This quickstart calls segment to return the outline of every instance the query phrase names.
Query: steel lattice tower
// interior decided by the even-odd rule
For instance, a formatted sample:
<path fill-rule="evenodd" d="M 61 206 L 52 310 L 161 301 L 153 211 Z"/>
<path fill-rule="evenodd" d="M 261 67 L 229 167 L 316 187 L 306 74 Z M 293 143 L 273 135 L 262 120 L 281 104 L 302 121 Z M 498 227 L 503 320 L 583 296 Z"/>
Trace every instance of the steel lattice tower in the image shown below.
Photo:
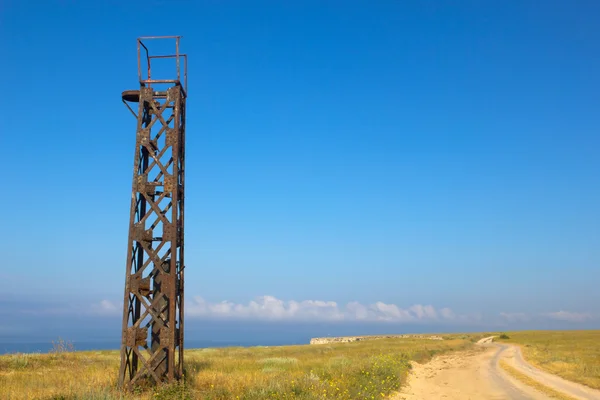
<path fill-rule="evenodd" d="M 185 108 L 187 92 L 187 55 L 179 53 L 180 36 L 142 37 L 137 40 L 139 90 L 129 90 L 122 93 L 123 101 L 137 119 L 137 123 L 125 286 L 119 383 L 121 387 L 131 388 L 142 381 L 169 382 L 180 378 L 183 372 L 184 304 L 184 238 Z M 152 79 L 152 62 L 157 59 L 172 59 L 177 74 L 169 79 Z M 175 54 L 163 55 L 150 55 L 148 48 L 143 42 L 153 39 L 168 40 L 175 43 Z M 138 103 L 137 114 L 129 103 Z M 180 73 L 183 60 L 183 81 Z M 142 58 L 142 47 L 145 53 Z"/>

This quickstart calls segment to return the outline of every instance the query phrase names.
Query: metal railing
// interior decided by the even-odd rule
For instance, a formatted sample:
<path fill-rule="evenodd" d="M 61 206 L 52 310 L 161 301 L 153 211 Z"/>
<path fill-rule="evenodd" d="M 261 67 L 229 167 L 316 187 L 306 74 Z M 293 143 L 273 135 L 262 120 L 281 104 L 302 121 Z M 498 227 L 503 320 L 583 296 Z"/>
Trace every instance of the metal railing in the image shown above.
<path fill-rule="evenodd" d="M 139 37 L 137 41 L 138 67 L 138 77 L 140 84 L 150 87 L 153 84 L 161 84 L 172 83 L 180 85 L 183 88 L 184 96 L 187 96 L 187 54 L 180 54 L 179 50 L 180 40 L 182 36 L 147 36 L 145 37 Z M 152 79 L 152 59 L 168 59 L 170 58 L 174 58 L 176 62 L 176 79 Z M 175 54 L 157 55 L 150 55 L 150 51 L 143 41 L 146 40 L 157 40 L 160 39 L 175 39 Z M 142 47 L 144 48 L 146 57 L 146 65 L 147 69 L 145 78 L 142 71 Z M 181 59 L 183 59 L 183 81 L 181 78 Z"/>

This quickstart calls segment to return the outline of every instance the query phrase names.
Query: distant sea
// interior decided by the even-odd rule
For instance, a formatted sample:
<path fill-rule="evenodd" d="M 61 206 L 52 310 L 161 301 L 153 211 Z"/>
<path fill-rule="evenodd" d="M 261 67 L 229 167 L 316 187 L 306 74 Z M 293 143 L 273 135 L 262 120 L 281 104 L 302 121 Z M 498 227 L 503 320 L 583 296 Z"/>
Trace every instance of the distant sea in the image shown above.
<path fill-rule="evenodd" d="M 300 323 L 288 322 L 196 320 L 192 319 L 186 325 L 185 349 L 227 347 L 239 347 L 297 345 L 309 344 L 312 337 L 424 333 L 448 332 L 448 327 L 438 327 L 431 325 L 419 325 L 348 323 Z M 117 320 L 109 322 L 93 319 L 81 319 L 75 322 L 50 319 L 30 322 L 26 319 L 15 321 L 13 332 L 0 329 L 0 354 L 15 353 L 48 353 L 53 347 L 52 340 L 63 338 L 73 344 L 74 351 L 116 350 L 120 349 L 120 326 Z M 29 328 L 25 323 L 31 323 Z"/>
<path fill-rule="evenodd" d="M 207 340 L 185 340 L 185 349 L 206 348 L 231 347 L 273 346 L 308 344 L 308 341 L 302 342 L 294 342 L 282 340 L 266 340 L 244 341 L 229 341 Z M 14 342 L 6 343 L 0 342 L 0 354 L 23 353 L 48 353 L 53 347 L 52 342 L 26 342 L 22 343 Z M 75 341 L 71 342 L 75 351 L 112 350 L 118 350 L 120 347 L 120 342 L 108 341 L 83 342 Z"/>

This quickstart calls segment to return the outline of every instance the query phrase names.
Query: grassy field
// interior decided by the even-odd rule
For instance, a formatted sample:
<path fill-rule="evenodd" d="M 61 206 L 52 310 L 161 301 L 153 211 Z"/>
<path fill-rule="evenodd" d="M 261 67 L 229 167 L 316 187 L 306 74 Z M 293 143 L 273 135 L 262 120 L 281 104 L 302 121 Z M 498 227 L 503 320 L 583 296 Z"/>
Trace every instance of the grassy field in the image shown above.
<path fill-rule="evenodd" d="M 481 335 L 450 335 L 444 340 L 404 339 L 383 339 L 331 345 L 317 345 L 186 350 L 186 377 L 182 384 L 139 390 L 135 394 L 126 396 L 116 389 L 119 361 L 118 351 L 74 352 L 69 351 L 47 354 L 16 354 L 0 356 L 0 399 L 88 400 L 141 399 L 239 399 L 248 400 L 281 399 L 381 399 L 396 391 L 404 381 L 410 368 L 410 360 L 424 362 L 437 353 L 464 349 L 470 346 Z"/>
<path fill-rule="evenodd" d="M 506 333 L 511 339 L 497 339 L 497 341 L 516 344 L 520 345 L 525 359 L 535 366 L 569 380 L 581 383 L 594 388 L 600 389 L 600 331 L 589 331 L 535 331 L 513 332 Z"/>

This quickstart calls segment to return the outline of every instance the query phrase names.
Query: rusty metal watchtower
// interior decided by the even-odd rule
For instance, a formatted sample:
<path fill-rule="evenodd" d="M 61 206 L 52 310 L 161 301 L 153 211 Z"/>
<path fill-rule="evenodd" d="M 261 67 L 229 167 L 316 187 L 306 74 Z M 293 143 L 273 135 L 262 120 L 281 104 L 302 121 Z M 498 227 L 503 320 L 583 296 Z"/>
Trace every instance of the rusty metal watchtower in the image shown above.
<path fill-rule="evenodd" d="M 122 100 L 136 118 L 137 124 L 129 230 L 122 331 L 121 358 L 119 381 L 121 387 L 131 388 L 142 381 L 169 382 L 180 378 L 183 372 L 184 304 L 184 217 L 185 159 L 185 109 L 187 93 L 187 56 L 179 52 L 180 36 L 142 37 L 137 40 L 139 90 L 127 90 L 122 93 Z M 158 40 L 174 45 L 174 54 L 151 55 L 148 46 Z M 170 76 L 164 77 L 152 77 L 152 66 L 158 59 L 171 64 Z"/>

